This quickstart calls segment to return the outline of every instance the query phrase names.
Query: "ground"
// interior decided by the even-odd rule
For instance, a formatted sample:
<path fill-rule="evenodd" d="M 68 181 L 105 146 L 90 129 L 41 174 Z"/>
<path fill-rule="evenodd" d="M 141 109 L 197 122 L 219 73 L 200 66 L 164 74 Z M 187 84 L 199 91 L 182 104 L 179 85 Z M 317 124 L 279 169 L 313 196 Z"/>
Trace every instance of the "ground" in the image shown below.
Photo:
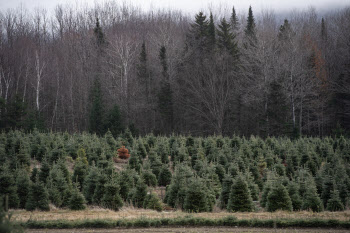
<path fill-rule="evenodd" d="M 38 230 L 32 229 L 25 232 L 32 233 L 79 233 L 112 233 L 119 233 L 123 232 L 128 233 L 167 233 L 165 232 L 174 233 L 193 233 L 197 232 L 204 233 L 213 233 L 226 232 L 224 233 L 233 232 L 244 232 L 248 233 L 263 232 L 291 233 L 304 233 L 308 232 L 312 233 L 316 232 L 321 233 L 345 233 L 349 231 L 345 230 L 323 229 L 280 229 L 258 228 L 254 228 L 218 227 L 213 228 L 207 227 L 188 227 L 184 228 L 150 228 L 142 229 L 144 228 L 134 229 L 79 229 L 57 230 Z"/>
<path fill-rule="evenodd" d="M 108 209 L 89 207 L 89 209 L 80 211 L 73 211 L 66 209 L 55 209 L 47 212 L 39 211 L 33 211 L 33 212 L 22 210 L 16 210 L 12 211 L 13 215 L 12 219 L 19 221 L 26 221 L 30 219 L 35 220 L 73 220 L 96 219 L 134 219 L 146 217 L 147 218 L 171 218 L 192 216 L 193 217 L 213 218 L 215 219 L 230 216 L 234 216 L 240 219 L 274 219 L 278 218 L 299 219 L 308 219 L 312 218 L 327 219 L 335 219 L 343 221 L 350 221 L 350 210 L 339 212 L 327 212 L 327 211 L 318 213 L 305 211 L 295 212 L 287 212 L 283 211 L 271 212 L 230 213 L 225 211 L 198 213 L 191 214 L 180 211 L 167 211 L 159 212 L 147 209 L 140 209 L 129 207 L 124 207 L 119 211 L 115 212 Z"/>

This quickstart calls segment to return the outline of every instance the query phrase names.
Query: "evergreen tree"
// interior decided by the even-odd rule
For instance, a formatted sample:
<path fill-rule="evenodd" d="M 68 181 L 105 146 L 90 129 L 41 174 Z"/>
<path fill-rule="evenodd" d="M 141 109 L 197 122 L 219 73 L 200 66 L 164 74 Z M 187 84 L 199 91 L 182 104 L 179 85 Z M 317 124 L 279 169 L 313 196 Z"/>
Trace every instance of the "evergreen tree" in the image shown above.
<path fill-rule="evenodd" d="M 225 175 L 223 180 L 222 183 L 222 188 L 220 196 L 220 208 L 222 209 L 226 209 L 227 207 L 230 196 L 231 191 L 231 187 L 233 183 L 233 180 L 230 175 Z"/>
<path fill-rule="evenodd" d="M 213 17 L 212 13 L 210 13 L 208 28 L 208 38 L 209 48 L 215 48 L 216 40 L 216 32 L 215 32 L 216 30 Z"/>
<path fill-rule="evenodd" d="M 100 171 L 97 176 L 97 180 L 96 187 L 93 194 L 92 202 L 96 204 L 100 204 L 102 200 L 103 196 L 105 192 L 105 186 L 108 181 L 106 174 L 103 173 L 103 171 Z"/>
<path fill-rule="evenodd" d="M 151 194 L 147 194 L 146 199 L 145 197 L 143 208 L 148 209 L 152 209 L 161 212 L 163 208 L 162 205 L 161 201 L 157 195 L 153 193 L 149 193 Z"/>
<path fill-rule="evenodd" d="M 249 212 L 253 211 L 253 204 L 251 196 L 246 182 L 242 177 L 238 177 L 234 182 L 232 186 L 231 187 L 230 197 L 228 203 L 227 208 L 229 211 L 240 212 Z"/>
<path fill-rule="evenodd" d="M 276 184 L 271 190 L 268 195 L 267 200 L 267 210 L 271 212 L 278 210 L 292 211 L 293 210 L 291 198 L 290 198 L 288 193 L 285 187 L 281 184 Z"/>
<path fill-rule="evenodd" d="M 217 33 L 218 37 L 217 42 L 219 48 L 226 51 L 233 56 L 237 56 L 238 50 L 237 45 L 234 40 L 235 40 L 235 36 L 234 35 L 230 30 L 231 26 L 230 25 L 226 20 L 224 17 L 221 21 L 220 26 L 219 24 Z"/>
<path fill-rule="evenodd" d="M 151 75 L 148 66 L 148 60 L 147 56 L 146 47 L 145 41 L 143 41 L 139 58 L 139 63 L 137 67 L 137 75 L 139 80 L 138 80 L 142 87 L 144 87 L 145 95 L 147 99 L 147 101 L 150 96 L 150 81 Z"/>
<path fill-rule="evenodd" d="M 26 168 L 28 170 L 30 166 L 30 156 L 27 152 L 23 144 L 21 142 L 19 152 L 16 154 L 17 168 Z"/>
<path fill-rule="evenodd" d="M 155 175 L 149 170 L 145 170 L 144 172 L 143 170 L 142 177 L 144 181 L 145 181 L 146 185 L 155 187 L 157 184 L 157 179 Z"/>
<path fill-rule="evenodd" d="M 47 160 L 45 159 L 41 164 L 41 166 L 39 174 L 39 181 L 43 182 L 45 185 L 47 181 L 48 176 L 49 178 L 50 170 L 50 166 Z"/>
<path fill-rule="evenodd" d="M 84 179 L 83 191 L 84 197 L 88 204 L 90 204 L 93 202 L 93 198 L 97 184 L 98 184 L 98 178 L 100 174 L 99 174 L 98 170 L 95 166 L 91 166 L 93 167 L 90 167 L 87 175 L 85 181 Z"/>
<path fill-rule="evenodd" d="M 47 190 L 45 187 L 43 182 L 42 182 L 38 179 L 37 178 L 35 183 L 32 182 L 30 186 L 27 200 L 25 208 L 29 211 L 33 211 L 33 210 L 37 209 L 45 211 L 49 211 L 50 210 L 49 203 L 49 195 Z"/>
<path fill-rule="evenodd" d="M 118 137 L 123 131 L 124 130 L 123 126 L 121 113 L 118 105 L 116 103 L 112 108 L 107 114 L 106 118 L 106 122 L 105 129 L 107 129 L 111 132 L 114 137 Z"/>
<path fill-rule="evenodd" d="M 69 209 L 74 210 L 82 210 L 86 208 L 85 202 L 86 203 L 84 196 L 80 193 L 79 188 L 80 190 L 79 185 L 78 183 L 74 183 L 74 188 L 73 188 L 71 196 L 69 200 Z"/>
<path fill-rule="evenodd" d="M 143 207 L 143 204 L 147 194 L 147 186 L 142 179 L 139 179 L 139 180 L 136 185 L 135 190 L 134 194 L 133 192 L 132 201 L 134 206 L 139 208 Z"/>
<path fill-rule="evenodd" d="M 19 208 L 24 209 L 27 199 L 29 191 L 30 185 L 30 179 L 26 170 L 20 170 L 17 172 L 16 183 L 17 188 L 17 192 L 19 199 Z"/>
<path fill-rule="evenodd" d="M 100 136 L 104 134 L 105 133 L 104 124 L 104 109 L 102 99 L 102 95 L 101 84 L 99 78 L 95 78 L 91 91 L 90 96 L 90 103 L 91 103 L 89 115 L 89 129 L 90 133 L 95 133 Z"/>
<path fill-rule="evenodd" d="M 39 174 L 39 169 L 38 171 L 37 167 L 34 167 L 31 173 L 30 180 L 33 182 L 35 182 L 35 180 L 38 174 Z"/>
<path fill-rule="evenodd" d="M 96 18 L 96 24 L 94 30 L 95 37 L 96 39 L 96 43 L 98 47 L 100 47 L 106 43 L 104 34 L 100 25 L 99 18 Z"/>
<path fill-rule="evenodd" d="M 160 89 L 158 95 L 158 105 L 159 111 L 163 118 L 163 121 L 164 125 L 169 125 L 170 127 L 168 131 L 170 133 L 173 129 L 173 103 L 172 90 L 169 78 L 168 71 L 167 58 L 166 49 L 163 45 L 160 50 L 160 52 L 159 57 L 162 68 L 162 74 L 163 78 L 160 85 Z"/>
<path fill-rule="evenodd" d="M 239 27 L 239 23 L 235 8 L 234 6 L 232 9 L 231 19 L 230 17 L 231 23 L 231 27 L 233 32 L 236 33 L 238 31 Z"/>
<path fill-rule="evenodd" d="M 282 88 L 281 81 L 275 80 L 271 82 L 270 87 L 269 93 L 267 98 L 268 100 L 267 106 L 268 106 L 267 110 L 268 128 L 268 134 L 272 135 L 279 136 L 283 135 L 292 130 L 288 130 L 288 108 L 286 98 Z"/>
<path fill-rule="evenodd" d="M 344 207 L 339 196 L 339 194 L 338 190 L 332 190 L 331 195 L 331 197 L 328 201 L 327 206 L 327 210 L 330 211 L 343 211 L 344 209 Z"/>
<path fill-rule="evenodd" d="M 172 176 L 171 172 L 167 166 L 163 165 L 160 171 L 158 178 L 158 185 L 161 186 L 166 186 L 170 184 L 172 177 Z"/>
<path fill-rule="evenodd" d="M 117 211 L 123 206 L 123 203 L 122 198 L 121 198 L 119 193 L 120 189 L 119 185 L 116 183 L 114 179 L 111 179 L 110 181 L 105 184 L 104 189 L 105 190 L 104 194 L 102 198 L 102 205 L 107 208 Z"/>
<path fill-rule="evenodd" d="M 16 208 L 19 206 L 20 202 L 20 200 L 17 194 L 17 189 L 16 182 L 12 174 L 9 170 L 5 169 L 1 171 L 0 172 L 0 197 L 6 197 L 6 195 L 8 196 L 9 204 L 9 208 Z"/>
<path fill-rule="evenodd" d="M 120 194 L 123 199 L 126 200 L 130 191 L 130 190 L 133 186 L 133 180 L 131 174 L 130 175 L 131 171 L 129 170 L 123 170 L 122 172 L 121 170 L 119 177 L 118 175 L 119 182 L 118 182 L 120 186 Z"/>
<path fill-rule="evenodd" d="M 299 193 L 299 188 L 298 184 L 294 182 L 290 182 L 288 185 L 288 192 L 292 202 L 293 210 L 294 211 L 299 211 L 301 209 L 302 205 L 302 200 Z"/>
<path fill-rule="evenodd" d="M 303 196 L 303 202 L 302 209 L 305 210 L 311 210 L 315 212 L 319 212 L 323 211 L 323 206 L 322 202 L 317 193 L 317 190 L 313 180 L 308 180 L 305 185 L 307 186 L 307 188 Z"/>
<path fill-rule="evenodd" d="M 199 179 L 192 179 L 192 180 L 188 186 L 186 192 L 184 203 L 184 210 L 188 211 L 189 212 L 196 212 L 196 213 L 200 212 L 204 212 L 208 211 L 209 207 L 208 205 L 207 198 L 206 190 L 202 183 Z"/>
<path fill-rule="evenodd" d="M 201 51 L 204 51 L 207 46 L 208 42 L 208 25 L 209 25 L 208 21 L 203 13 L 204 12 L 199 12 L 195 17 L 195 21 L 192 25 L 191 23 L 191 28 L 189 38 L 189 46 L 198 48 L 200 52 Z"/>
<path fill-rule="evenodd" d="M 247 25 L 245 31 L 246 36 L 252 39 L 256 39 L 255 36 L 255 20 L 253 14 L 252 8 L 250 5 L 249 9 L 247 21 Z"/>
<path fill-rule="evenodd" d="M 80 188 L 82 185 L 83 187 L 84 181 L 88 171 L 88 167 L 86 163 L 82 160 L 77 159 L 77 160 L 74 166 L 73 177 L 73 181 L 78 183 Z"/>

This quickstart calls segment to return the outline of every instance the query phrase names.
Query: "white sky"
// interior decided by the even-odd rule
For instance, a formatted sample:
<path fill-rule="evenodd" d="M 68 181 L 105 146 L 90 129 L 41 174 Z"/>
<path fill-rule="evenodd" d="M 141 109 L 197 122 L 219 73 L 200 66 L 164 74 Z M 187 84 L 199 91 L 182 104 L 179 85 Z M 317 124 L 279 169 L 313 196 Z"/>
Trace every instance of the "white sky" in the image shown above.
<path fill-rule="evenodd" d="M 278 12 L 288 11 L 294 9 L 304 9 L 310 6 L 315 7 L 317 11 L 334 10 L 343 8 L 350 5 L 350 0 L 115 0 L 118 2 L 129 2 L 134 5 L 142 7 L 143 10 L 162 8 L 178 9 L 188 13 L 196 13 L 202 9 L 207 9 L 211 3 L 215 8 L 221 5 L 231 7 L 234 5 L 239 12 L 246 11 L 251 4 L 254 12 L 258 12 L 264 9 L 272 9 Z M 39 7 L 48 9 L 50 11 L 58 4 L 64 4 L 68 3 L 72 4 L 81 3 L 87 3 L 92 6 L 96 2 L 102 2 L 106 0 L 0 0 L 0 11 L 4 12 L 9 8 L 14 8 L 18 7 L 20 3 L 23 3 L 25 7 L 31 9 Z"/>

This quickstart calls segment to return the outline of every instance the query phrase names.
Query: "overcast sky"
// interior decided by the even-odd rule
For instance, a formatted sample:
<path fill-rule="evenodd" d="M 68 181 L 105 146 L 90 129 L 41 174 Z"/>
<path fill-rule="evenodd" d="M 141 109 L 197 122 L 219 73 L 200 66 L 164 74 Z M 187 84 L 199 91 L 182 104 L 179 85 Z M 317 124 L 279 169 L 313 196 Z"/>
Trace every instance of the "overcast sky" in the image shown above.
<path fill-rule="evenodd" d="M 288 11 L 294 9 L 304 9 L 310 6 L 315 7 L 317 11 L 334 10 L 340 9 L 350 5 L 350 0 L 125 0 L 115 0 L 118 2 L 130 2 L 135 5 L 143 8 L 144 10 L 160 8 L 166 8 L 179 9 L 188 13 L 195 13 L 202 9 L 208 9 L 209 4 L 211 4 L 218 8 L 219 5 L 230 6 L 234 5 L 238 11 L 246 11 L 251 4 L 255 12 L 259 12 L 262 9 L 272 9 L 278 12 Z M 9 8 L 15 8 L 22 2 L 27 8 L 31 9 L 39 7 L 42 8 L 53 9 L 58 4 L 64 4 L 68 3 L 72 4 L 81 3 L 86 3 L 93 6 L 95 2 L 102 2 L 106 0 L 0 0 L 0 8 L 2 12 Z"/>

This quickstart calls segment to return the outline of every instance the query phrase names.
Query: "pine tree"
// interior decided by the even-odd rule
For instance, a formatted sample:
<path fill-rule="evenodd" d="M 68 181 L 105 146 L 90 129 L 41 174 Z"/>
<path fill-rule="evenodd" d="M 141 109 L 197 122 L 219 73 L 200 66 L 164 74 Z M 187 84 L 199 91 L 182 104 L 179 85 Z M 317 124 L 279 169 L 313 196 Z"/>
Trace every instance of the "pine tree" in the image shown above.
<path fill-rule="evenodd" d="M 74 166 L 73 176 L 73 180 L 74 182 L 78 182 L 80 187 L 82 187 L 84 183 L 84 181 L 88 171 L 88 167 L 86 163 L 84 163 L 84 160 L 80 160 L 78 158 Z"/>
<path fill-rule="evenodd" d="M 337 190 L 332 190 L 331 193 L 331 197 L 328 201 L 326 210 L 327 209 L 329 211 L 343 211 L 344 209 L 344 207 L 339 196 L 339 191 Z"/>
<path fill-rule="evenodd" d="M 16 154 L 17 168 L 24 168 L 28 170 L 29 170 L 30 164 L 30 156 L 27 152 L 23 144 L 21 142 L 19 152 Z"/>
<path fill-rule="evenodd" d="M 227 22 L 225 18 L 224 17 L 221 21 L 220 26 L 219 24 L 217 34 L 218 40 L 217 38 L 218 47 L 223 50 L 226 51 L 233 56 L 237 56 L 238 50 L 237 45 L 234 40 L 235 40 L 235 38 L 234 34 L 230 31 L 231 25 Z"/>
<path fill-rule="evenodd" d="M 139 208 L 143 207 L 143 203 L 146 197 L 147 193 L 147 186 L 142 179 L 139 179 L 139 180 L 136 185 L 135 190 L 135 191 L 132 197 L 132 201 L 134 206 Z"/>
<path fill-rule="evenodd" d="M 41 164 L 41 166 L 39 174 L 39 180 L 45 184 L 47 181 L 48 176 L 49 178 L 50 170 L 50 166 L 47 160 L 45 159 Z"/>
<path fill-rule="evenodd" d="M 286 189 L 282 184 L 276 184 L 271 190 L 268 195 L 267 200 L 267 210 L 271 212 L 278 210 L 293 211 L 292 202 Z"/>
<path fill-rule="evenodd" d="M 83 192 L 85 199 L 86 200 L 88 204 L 91 204 L 93 202 L 93 198 L 97 184 L 98 184 L 98 178 L 100 174 L 99 174 L 98 170 L 95 166 L 91 166 L 93 167 L 90 167 L 87 175 L 83 185 Z"/>
<path fill-rule="evenodd" d="M 160 84 L 160 89 L 158 93 L 158 105 L 159 111 L 163 118 L 163 124 L 167 126 L 164 128 L 168 128 L 168 132 L 171 132 L 173 129 L 173 103 L 172 90 L 169 78 L 168 71 L 167 58 L 166 49 L 163 45 L 160 50 L 160 52 L 159 57 L 162 68 L 162 74 L 163 78 Z"/>
<path fill-rule="evenodd" d="M 19 208 L 24 209 L 27 199 L 29 191 L 30 185 L 30 179 L 26 170 L 19 170 L 17 174 L 16 180 L 17 192 L 19 199 Z"/>
<path fill-rule="evenodd" d="M 148 60 L 147 56 L 146 45 L 145 41 L 143 41 L 139 58 L 139 63 L 137 67 L 137 76 L 139 80 L 138 81 L 144 89 L 147 102 L 150 96 L 151 78 L 151 75 L 148 66 Z"/>
<path fill-rule="evenodd" d="M 196 213 L 200 212 L 204 212 L 208 211 L 209 207 L 208 205 L 207 198 L 206 190 L 202 183 L 199 179 L 192 179 L 192 180 L 188 186 L 185 195 L 184 206 L 184 210 L 188 211 L 189 212 L 196 212 Z"/>
<path fill-rule="evenodd" d="M 246 182 L 242 177 L 238 177 L 234 182 L 231 188 L 230 196 L 227 207 L 228 211 L 241 212 L 249 212 L 253 211 L 253 204 L 251 196 Z"/>
<path fill-rule="evenodd" d="M 30 180 L 33 182 L 35 182 L 36 176 L 39 175 L 39 169 L 38 171 L 37 167 L 34 167 L 31 173 Z"/>
<path fill-rule="evenodd" d="M 171 171 L 170 171 L 168 167 L 164 165 L 161 169 L 158 177 L 158 185 L 161 186 L 166 186 L 170 184 L 172 177 Z"/>
<path fill-rule="evenodd" d="M 96 18 L 96 24 L 94 30 L 95 37 L 96 39 L 96 43 L 98 47 L 100 47 L 106 43 L 104 34 L 100 25 L 99 18 Z"/>
<path fill-rule="evenodd" d="M 142 175 L 142 179 L 145 181 L 146 185 L 155 187 L 157 184 L 157 180 L 156 176 L 151 172 L 153 171 L 148 170 L 144 170 L 146 171 L 143 171 Z"/>
<path fill-rule="evenodd" d="M 93 194 L 92 202 L 96 204 L 100 204 L 102 200 L 104 194 L 106 190 L 105 191 L 105 186 L 108 181 L 106 174 L 103 173 L 103 170 L 98 173 L 97 178 L 96 187 Z M 112 173 L 111 175 L 113 175 Z"/>
<path fill-rule="evenodd" d="M 0 197 L 4 197 L 7 195 L 9 199 L 9 207 L 12 208 L 16 208 L 19 206 L 20 202 L 20 200 L 17 194 L 17 189 L 16 182 L 12 174 L 9 170 L 6 169 L 2 170 L 0 168 Z"/>
<path fill-rule="evenodd" d="M 37 209 L 41 210 L 46 211 L 50 210 L 49 203 L 49 195 L 47 190 L 45 187 L 43 182 L 42 182 L 38 179 L 36 179 L 36 182 L 32 182 L 30 186 L 27 201 L 25 206 L 26 210 L 31 211 Z"/>
<path fill-rule="evenodd" d="M 118 137 L 123 131 L 124 130 L 123 126 L 121 113 L 118 105 L 116 103 L 112 108 L 107 114 L 106 119 L 105 129 L 107 129 L 111 132 L 114 137 Z"/>
<path fill-rule="evenodd" d="M 231 19 L 230 17 L 231 23 L 231 27 L 233 32 L 236 33 L 238 31 L 239 27 L 239 23 L 237 15 L 234 6 L 232 9 Z"/>
<path fill-rule="evenodd" d="M 288 107 L 286 99 L 287 99 L 283 91 L 283 86 L 281 85 L 281 81 L 273 80 L 270 85 L 270 89 L 267 97 L 268 101 L 267 106 L 268 106 L 267 110 L 268 128 L 268 134 L 278 136 L 284 135 L 292 130 L 288 130 Z"/>
<path fill-rule="evenodd" d="M 191 23 L 191 28 L 189 38 L 189 46 L 198 48 L 200 51 L 204 51 L 207 46 L 208 42 L 208 26 L 209 24 L 203 12 L 199 12 L 195 17 L 195 21 L 192 25 Z"/>
<path fill-rule="evenodd" d="M 90 133 L 95 133 L 100 136 L 104 134 L 105 133 L 104 124 L 104 109 L 102 99 L 102 93 L 100 80 L 97 76 L 94 81 L 91 89 L 90 98 L 90 102 L 89 123 L 89 129 Z"/>
<path fill-rule="evenodd" d="M 293 210 L 294 211 L 299 211 L 301 209 L 302 205 L 302 200 L 299 193 L 299 188 L 298 184 L 294 182 L 290 182 L 288 185 L 288 192 L 292 202 Z"/>
<path fill-rule="evenodd" d="M 256 35 L 255 34 L 255 20 L 253 14 L 252 8 L 250 5 L 249 9 L 247 21 L 247 25 L 245 31 L 246 36 L 254 40 Z"/>
<path fill-rule="evenodd" d="M 215 48 L 216 40 L 216 30 L 214 21 L 212 13 L 210 13 L 208 28 L 208 41 L 209 45 L 208 45 L 211 49 Z"/>
<path fill-rule="evenodd" d="M 111 179 L 105 184 L 104 189 L 105 191 L 101 201 L 102 201 L 102 205 L 107 208 L 117 211 L 123 206 L 123 202 L 122 199 L 119 194 L 120 188 L 119 186 L 114 179 Z"/>
<path fill-rule="evenodd" d="M 74 183 L 74 188 L 73 188 L 71 196 L 69 200 L 69 209 L 74 210 L 82 210 L 86 208 L 85 202 L 86 203 L 84 196 L 80 193 L 79 188 L 80 190 L 79 185 L 78 183 Z"/>
<path fill-rule="evenodd" d="M 152 209 L 161 212 L 163 208 L 162 205 L 161 201 L 157 195 L 153 193 L 150 193 L 149 195 L 148 193 L 144 201 L 143 208 L 148 209 Z"/>
<path fill-rule="evenodd" d="M 314 181 L 310 179 L 311 180 L 306 181 L 305 186 L 307 187 L 305 192 L 303 196 L 303 202 L 302 209 L 305 210 L 311 210 L 315 212 L 319 212 L 323 211 L 323 204 L 319 196 L 318 196 L 316 187 Z"/>
<path fill-rule="evenodd" d="M 220 208 L 222 209 L 226 209 L 227 207 L 230 196 L 231 191 L 231 187 L 233 183 L 233 180 L 230 175 L 225 175 L 223 180 L 222 183 L 222 188 L 220 196 Z"/>

